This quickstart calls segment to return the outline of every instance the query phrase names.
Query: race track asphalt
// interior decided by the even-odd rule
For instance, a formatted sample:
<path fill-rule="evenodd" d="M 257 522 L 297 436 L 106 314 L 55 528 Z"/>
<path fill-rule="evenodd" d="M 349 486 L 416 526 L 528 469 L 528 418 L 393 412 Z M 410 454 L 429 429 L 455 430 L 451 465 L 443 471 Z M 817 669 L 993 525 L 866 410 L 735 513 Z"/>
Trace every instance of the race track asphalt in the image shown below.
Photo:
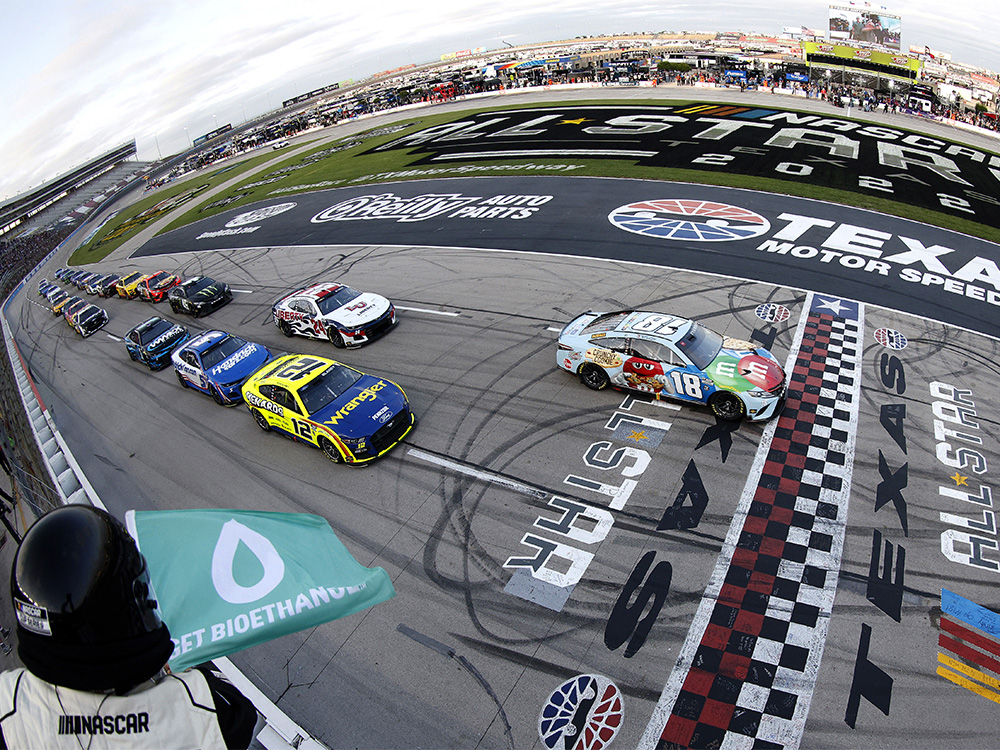
<path fill-rule="evenodd" d="M 296 205 L 267 217 L 245 217 L 232 227 L 261 227 L 251 233 L 197 237 L 222 230 L 247 208 L 159 237 L 132 255 L 97 264 L 220 277 L 238 290 L 234 303 L 196 323 L 150 303 L 110 299 L 108 328 L 83 341 L 24 291 L 8 315 L 19 346 L 60 429 L 111 511 L 214 507 L 318 513 L 326 518 L 359 563 L 387 569 L 398 596 L 370 610 L 236 654 L 233 660 L 290 716 L 330 747 L 601 747 L 613 739 L 616 747 L 927 747 L 993 743 L 995 736 L 998 540 L 990 486 L 1000 455 L 996 439 L 1000 402 L 996 305 L 967 288 L 985 283 L 953 274 L 996 252 L 991 245 L 904 220 L 791 198 L 683 184 L 568 178 L 471 178 L 334 190 L 266 203 Z M 120 337 L 153 312 L 193 326 L 230 329 L 272 348 L 331 355 L 402 384 L 420 421 L 407 440 L 376 464 L 358 471 L 332 465 L 319 452 L 258 430 L 243 407 L 225 409 L 179 385 L 169 369 L 155 374 L 128 360 Z M 704 409 L 588 389 L 556 365 L 555 332 L 580 310 L 647 307 L 701 319 L 727 335 L 767 343 L 789 372 L 794 395 L 782 417 L 767 424 L 721 424 Z M 399 327 L 366 348 L 334 352 L 328 343 L 282 337 L 270 320 L 270 303 L 292 287 L 329 277 L 387 295 L 401 310 Z M 360 196 L 388 193 L 400 198 L 391 218 L 351 220 Z M 435 204 L 428 193 L 466 202 L 417 221 L 399 221 Z M 488 216 L 501 194 L 529 213 Z M 712 243 L 691 238 L 718 231 L 747 235 Z M 938 259 L 951 272 L 922 284 Z M 666 238 L 683 221 L 689 237 Z"/>

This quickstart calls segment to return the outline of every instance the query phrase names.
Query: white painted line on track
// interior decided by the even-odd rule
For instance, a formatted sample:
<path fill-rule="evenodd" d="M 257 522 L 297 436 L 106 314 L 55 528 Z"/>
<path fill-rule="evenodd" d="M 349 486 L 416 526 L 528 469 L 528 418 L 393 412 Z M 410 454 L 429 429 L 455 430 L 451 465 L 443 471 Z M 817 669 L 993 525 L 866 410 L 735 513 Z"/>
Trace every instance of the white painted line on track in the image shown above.
<path fill-rule="evenodd" d="M 104 334 L 109 338 L 115 341 L 120 342 L 122 341 L 122 339 L 112 334 L 108 333 Z"/>
<path fill-rule="evenodd" d="M 235 293 L 248 294 L 253 293 L 253 290 L 233 289 L 230 290 Z"/>
<path fill-rule="evenodd" d="M 461 314 L 459 313 L 425 309 L 419 308 L 404 307 L 396 305 L 396 309 L 399 310 L 445 316 L 452 317 L 457 317 Z"/>
<path fill-rule="evenodd" d="M 474 468 L 461 463 L 426 452 L 416 448 L 411 448 L 406 452 L 416 458 L 482 481 L 503 486 L 525 495 L 536 497 L 543 497 L 549 494 L 538 489 L 494 473 Z"/>

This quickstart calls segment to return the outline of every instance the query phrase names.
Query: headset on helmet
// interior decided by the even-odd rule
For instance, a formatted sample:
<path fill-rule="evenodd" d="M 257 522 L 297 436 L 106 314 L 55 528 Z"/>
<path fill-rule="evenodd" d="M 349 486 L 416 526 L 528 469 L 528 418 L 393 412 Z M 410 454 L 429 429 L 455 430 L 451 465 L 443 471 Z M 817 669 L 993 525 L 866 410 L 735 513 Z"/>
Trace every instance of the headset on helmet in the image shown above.
<path fill-rule="evenodd" d="M 168 660 L 173 648 L 167 627 L 160 620 L 143 556 L 123 525 L 103 510 L 87 505 L 67 505 L 47 513 L 27 531 L 17 551 L 11 573 L 11 595 L 17 617 L 18 653 L 28 670 L 45 681 L 69 688 L 93 691 L 126 690 L 156 675 Z"/>

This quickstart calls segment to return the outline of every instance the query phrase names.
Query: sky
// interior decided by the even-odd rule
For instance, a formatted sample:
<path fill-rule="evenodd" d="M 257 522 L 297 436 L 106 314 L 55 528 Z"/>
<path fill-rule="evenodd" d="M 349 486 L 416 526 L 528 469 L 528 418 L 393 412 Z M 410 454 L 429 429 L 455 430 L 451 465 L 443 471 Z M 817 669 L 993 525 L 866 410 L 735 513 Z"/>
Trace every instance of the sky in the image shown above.
<path fill-rule="evenodd" d="M 140 161 L 151 161 L 185 150 L 193 139 L 227 123 L 238 124 L 280 106 L 281 101 L 321 87 L 409 64 L 436 61 L 444 54 L 481 46 L 489 50 L 589 35 L 667 31 L 737 31 L 779 34 L 785 25 L 827 29 L 830 4 L 848 5 L 848 0 L 701 0 L 694 2 L 603 0 L 432 0 L 337 3 L 324 0 L 38 0 L 5 6 L 0 40 L 0 201 L 20 194 L 134 138 Z M 918 45 L 953 54 L 955 60 L 1000 71 L 1000 16 L 986 0 L 907 0 L 887 1 L 887 12 L 902 16 L 902 46 Z"/>

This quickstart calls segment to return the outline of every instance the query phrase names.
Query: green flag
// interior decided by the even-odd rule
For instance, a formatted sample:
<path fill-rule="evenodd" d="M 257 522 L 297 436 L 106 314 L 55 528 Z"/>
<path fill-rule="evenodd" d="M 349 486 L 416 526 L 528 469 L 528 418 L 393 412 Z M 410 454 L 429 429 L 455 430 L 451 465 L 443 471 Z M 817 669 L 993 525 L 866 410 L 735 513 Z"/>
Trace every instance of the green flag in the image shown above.
<path fill-rule="evenodd" d="M 385 569 L 361 566 L 341 543 L 325 519 L 315 515 L 231 510 L 183 510 L 175 511 L 127 511 L 126 523 L 148 563 L 152 585 L 175 646 L 168 665 L 176 672 L 247 647 L 349 615 L 395 596 L 395 591 Z"/>

